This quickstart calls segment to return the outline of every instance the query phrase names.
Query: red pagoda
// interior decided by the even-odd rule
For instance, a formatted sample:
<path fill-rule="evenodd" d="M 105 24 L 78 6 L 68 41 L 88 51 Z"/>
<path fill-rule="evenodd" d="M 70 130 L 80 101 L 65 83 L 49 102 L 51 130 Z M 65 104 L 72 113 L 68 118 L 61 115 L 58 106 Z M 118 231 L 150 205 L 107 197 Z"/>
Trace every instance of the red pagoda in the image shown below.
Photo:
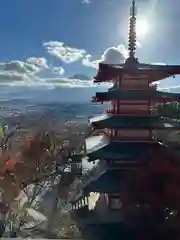
<path fill-rule="evenodd" d="M 133 177 L 133 171 L 139 167 L 142 162 L 142 159 L 146 159 L 150 152 L 167 148 L 167 147 L 158 141 L 156 134 L 157 130 L 176 129 L 180 129 L 180 124 L 163 118 L 153 111 L 154 104 L 176 101 L 180 101 L 180 94 L 176 94 L 158 91 L 156 87 L 153 83 L 157 81 L 162 80 L 180 74 L 180 66 L 172 65 L 166 65 L 164 66 L 140 63 L 135 56 L 136 48 L 136 25 L 135 0 L 133 0 L 131 10 L 129 28 L 129 43 L 128 48 L 129 52 L 129 56 L 123 64 L 110 64 L 100 63 L 98 71 L 94 83 L 110 82 L 114 85 L 106 92 L 97 92 L 94 99 L 98 102 L 112 102 L 112 107 L 106 110 L 105 114 L 95 117 L 90 120 L 93 130 L 97 130 L 101 131 L 105 129 L 106 134 L 99 136 L 92 136 L 86 139 L 86 155 L 89 162 L 98 161 L 96 170 L 88 180 L 84 180 L 80 190 L 71 199 L 73 211 L 73 216 L 76 220 L 78 226 L 82 232 L 85 239 L 120 239 L 134 239 L 130 232 L 124 226 L 125 217 L 123 211 L 123 193 L 127 186 L 127 178 Z M 93 208 L 89 207 L 94 200 Z M 98 200 L 94 201 L 96 195 Z"/>

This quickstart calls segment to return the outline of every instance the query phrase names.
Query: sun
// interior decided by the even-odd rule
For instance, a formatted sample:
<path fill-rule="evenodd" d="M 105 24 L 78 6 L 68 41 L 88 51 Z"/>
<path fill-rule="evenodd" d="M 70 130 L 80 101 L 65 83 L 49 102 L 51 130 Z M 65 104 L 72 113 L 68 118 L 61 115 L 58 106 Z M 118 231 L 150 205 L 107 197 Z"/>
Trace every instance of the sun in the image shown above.
<path fill-rule="evenodd" d="M 137 38 L 144 38 L 147 34 L 149 32 L 149 28 L 150 28 L 147 21 L 144 19 L 140 19 L 142 20 L 137 20 L 136 26 L 136 30 Z"/>

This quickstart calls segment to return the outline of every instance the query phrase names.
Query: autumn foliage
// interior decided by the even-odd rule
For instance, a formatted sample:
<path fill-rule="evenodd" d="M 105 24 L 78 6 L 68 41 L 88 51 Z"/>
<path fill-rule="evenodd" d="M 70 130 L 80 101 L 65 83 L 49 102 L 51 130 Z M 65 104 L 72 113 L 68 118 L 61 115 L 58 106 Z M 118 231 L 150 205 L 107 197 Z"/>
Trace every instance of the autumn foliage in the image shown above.
<path fill-rule="evenodd" d="M 20 191 L 30 184 L 50 178 L 53 171 L 59 168 L 58 167 L 69 163 L 70 151 L 69 153 L 68 149 L 61 144 L 61 145 L 56 146 L 55 139 L 50 133 L 38 133 L 33 136 L 27 137 L 25 143 L 24 141 L 22 145 L 18 152 L 12 154 L 12 153 L 8 151 L 3 154 L 0 165 L 1 165 L 0 174 L 0 186 L 2 194 L 1 196 L 3 200 L 6 204 L 10 204 L 18 195 Z"/>

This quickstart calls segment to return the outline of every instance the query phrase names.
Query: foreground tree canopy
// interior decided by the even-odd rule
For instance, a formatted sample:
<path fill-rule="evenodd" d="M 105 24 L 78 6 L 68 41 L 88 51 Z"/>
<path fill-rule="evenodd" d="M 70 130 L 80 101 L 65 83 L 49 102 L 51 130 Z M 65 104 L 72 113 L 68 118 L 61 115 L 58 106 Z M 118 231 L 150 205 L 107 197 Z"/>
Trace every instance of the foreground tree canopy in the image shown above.
<path fill-rule="evenodd" d="M 50 132 L 38 132 L 31 136 L 27 136 L 19 146 L 16 151 L 6 150 L 5 149 L 1 155 L 0 168 L 0 179 L 1 201 L 0 208 L 2 225 L 0 223 L 0 235 L 1 237 L 5 229 L 5 223 L 3 219 L 8 217 L 6 215 L 12 212 L 13 215 L 18 212 L 20 195 L 23 191 L 28 196 L 32 195 L 31 198 L 30 205 L 41 189 L 48 183 L 48 188 L 56 189 L 57 198 L 66 199 L 68 196 L 69 190 L 69 186 L 76 177 L 76 169 L 72 161 L 71 156 L 79 146 L 83 144 L 83 137 L 76 138 L 72 136 L 71 141 L 67 139 L 65 141 L 59 137 L 53 132 L 49 131 Z M 34 186 L 39 186 L 37 191 Z M 68 168 L 70 171 L 63 171 Z M 29 195 L 30 191 L 33 193 Z M 22 220 L 20 224 L 22 226 Z M 35 194 L 33 198 L 33 194 Z"/>

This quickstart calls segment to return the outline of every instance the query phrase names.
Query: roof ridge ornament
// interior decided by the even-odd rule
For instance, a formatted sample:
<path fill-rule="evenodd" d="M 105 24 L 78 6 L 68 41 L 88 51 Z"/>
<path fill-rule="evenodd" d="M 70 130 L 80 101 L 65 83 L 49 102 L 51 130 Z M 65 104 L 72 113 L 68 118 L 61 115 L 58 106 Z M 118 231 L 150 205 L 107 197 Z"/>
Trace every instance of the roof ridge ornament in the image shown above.
<path fill-rule="evenodd" d="M 135 58 L 136 48 L 136 4 L 135 0 L 132 0 L 132 5 L 130 9 L 129 27 L 129 31 L 128 46 L 129 56 L 127 60 L 126 59 L 126 64 L 131 65 L 136 65 L 138 63 L 138 59 Z"/>
<path fill-rule="evenodd" d="M 134 58 L 135 57 L 136 45 L 136 5 L 135 0 L 133 0 L 132 3 L 132 5 L 130 9 L 130 13 L 129 26 L 129 45 L 128 43 L 129 56 L 130 58 Z"/>

